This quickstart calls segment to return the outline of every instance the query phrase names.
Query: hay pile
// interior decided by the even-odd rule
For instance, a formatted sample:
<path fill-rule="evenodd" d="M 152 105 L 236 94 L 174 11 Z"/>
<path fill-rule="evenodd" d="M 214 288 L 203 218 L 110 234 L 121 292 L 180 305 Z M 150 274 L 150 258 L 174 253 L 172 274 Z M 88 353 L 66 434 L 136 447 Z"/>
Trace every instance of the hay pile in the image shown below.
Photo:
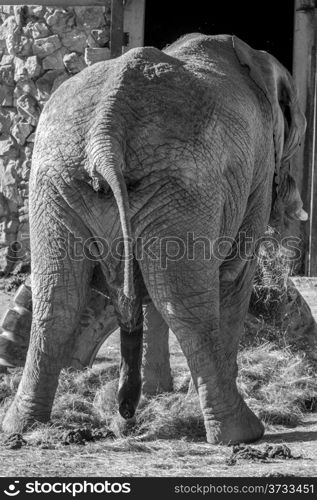
<path fill-rule="evenodd" d="M 193 391 L 187 392 L 190 378 L 188 373 L 184 383 L 184 367 L 177 366 L 173 374 L 177 391 L 149 398 L 143 397 L 140 403 L 135 424 L 127 428 L 117 414 L 116 394 L 118 383 L 118 365 L 105 366 L 104 361 L 82 372 L 64 370 L 61 375 L 59 386 L 54 406 L 49 434 L 57 437 L 66 429 L 74 429 L 85 426 L 94 429 L 110 428 L 118 438 L 127 435 L 142 436 L 148 440 L 163 439 L 188 439 L 199 440 L 205 438 L 205 432 L 197 394 Z M 267 425 L 297 426 L 302 420 L 305 413 L 316 409 L 317 395 L 317 381 L 313 370 L 303 354 L 295 354 L 287 348 L 281 350 L 272 343 L 266 343 L 257 347 L 242 350 L 239 355 L 239 372 L 238 383 L 239 389 L 250 406 Z M 13 369 L 10 374 L 1 375 L 0 384 L 0 419 L 4 414 L 15 393 L 21 373 L 21 369 Z M 42 432 L 48 433 L 48 426 L 43 426 Z"/>

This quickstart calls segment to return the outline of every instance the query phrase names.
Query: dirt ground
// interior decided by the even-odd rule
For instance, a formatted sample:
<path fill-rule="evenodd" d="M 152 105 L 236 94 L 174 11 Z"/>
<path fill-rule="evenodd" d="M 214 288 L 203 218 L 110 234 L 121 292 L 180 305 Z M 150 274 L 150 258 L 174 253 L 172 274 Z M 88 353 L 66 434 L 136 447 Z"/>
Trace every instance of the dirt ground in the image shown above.
<path fill-rule="evenodd" d="M 261 441 L 251 446 L 262 451 L 267 444 L 286 444 L 297 459 L 243 460 L 238 460 L 234 466 L 227 463 L 233 448 L 218 446 L 212 446 L 203 441 L 191 441 L 184 435 L 182 439 L 145 441 L 138 438 L 125 438 L 113 440 L 108 439 L 84 445 L 73 445 L 65 446 L 58 444 L 48 448 L 34 445 L 27 445 L 18 450 L 9 450 L 0 445 L 0 476 L 72 476 L 76 477 L 87 476 L 123 476 L 127 477 L 140 476 L 195 476 L 218 477 L 231 476 L 235 477 L 246 476 L 256 477 L 267 476 L 317 476 L 317 413 L 310 413 L 303 424 L 295 428 L 277 427 L 267 429 L 265 436 Z M 106 359 L 110 364 L 119 360 L 118 334 L 114 333 L 104 344 L 96 361 L 101 362 Z M 175 340 L 171 335 L 171 362 L 178 365 L 184 362 L 183 357 Z M 0 291 L 0 317 L 9 305 L 12 294 Z"/>
<path fill-rule="evenodd" d="M 148 443 L 141 443 L 136 440 L 92 443 L 85 446 L 72 445 L 58 449 L 43 449 L 26 446 L 20 450 L 0 450 L 0 458 L 1 462 L 0 471 L 1 476 L 73 476 L 77 477 L 86 476 L 105 476 L 109 477 L 122 476 L 130 477 L 165 476 L 241 477 L 246 476 L 252 477 L 271 476 L 317 476 L 317 420 L 316 416 L 308 419 L 303 426 L 290 430 L 285 428 L 272 433 L 267 433 L 264 439 L 254 446 L 261 449 L 265 443 L 286 443 L 294 455 L 302 455 L 303 459 L 295 460 L 283 460 L 273 459 L 264 463 L 257 461 L 242 461 L 230 467 L 226 462 L 231 454 L 231 448 L 211 445 L 201 442 L 192 443 L 185 440 L 171 441 L 155 441 Z"/>

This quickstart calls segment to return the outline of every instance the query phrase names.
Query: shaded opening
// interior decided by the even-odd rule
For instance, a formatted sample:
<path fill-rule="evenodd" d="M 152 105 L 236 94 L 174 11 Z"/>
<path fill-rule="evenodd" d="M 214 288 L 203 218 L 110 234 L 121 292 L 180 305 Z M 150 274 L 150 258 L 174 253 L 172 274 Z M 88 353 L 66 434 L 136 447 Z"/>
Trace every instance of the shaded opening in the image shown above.
<path fill-rule="evenodd" d="M 292 67 L 294 4 L 293 0 L 265 0 L 265 2 L 258 2 L 254 0 L 227 0 L 223 2 L 216 2 L 205 0 L 196 0 L 190 3 L 183 0 L 163 0 L 157 1 L 147 0 L 146 4 L 145 25 L 145 46 L 154 46 L 161 49 L 186 33 L 199 32 L 212 35 L 219 34 L 234 34 L 256 49 L 268 51 L 273 55 L 291 71 Z"/>

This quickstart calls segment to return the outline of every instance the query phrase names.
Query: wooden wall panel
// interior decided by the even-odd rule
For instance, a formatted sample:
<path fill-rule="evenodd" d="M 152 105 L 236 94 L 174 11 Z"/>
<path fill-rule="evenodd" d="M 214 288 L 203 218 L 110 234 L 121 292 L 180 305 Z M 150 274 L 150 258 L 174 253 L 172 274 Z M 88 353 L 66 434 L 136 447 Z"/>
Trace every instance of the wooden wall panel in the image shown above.
<path fill-rule="evenodd" d="M 306 115 L 307 123 L 307 131 L 300 150 L 292 160 L 292 171 L 300 191 L 304 204 L 304 208 L 309 214 L 309 222 L 294 224 L 291 232 L 304 239 L 304 251 L 302 271 L 309 276 L 317 276 L 317 210 L 316 185 L 317 179 L 315 174 L 316 168 L 316 39 L 316 15 L 315 0 L 295 0 L 294 29 L 293 64 L 293 75 L 298 89 L 301 108 Z M 315 183 L 315 201 L 313 196 Z"/>

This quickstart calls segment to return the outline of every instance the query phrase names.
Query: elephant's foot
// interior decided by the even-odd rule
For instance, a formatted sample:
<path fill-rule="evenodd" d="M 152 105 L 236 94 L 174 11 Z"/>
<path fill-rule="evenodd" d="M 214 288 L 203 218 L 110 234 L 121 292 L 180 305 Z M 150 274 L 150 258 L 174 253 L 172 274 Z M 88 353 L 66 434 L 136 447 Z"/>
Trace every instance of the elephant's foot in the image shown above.
<path fill-rule="evenodd" d="M 222 421 L 215 419 L 211 420 L 209 419 L 205 419 L 205 424 L 207 437 L 207 441 L 211 444 L 219 444 L 230 445 L 242 443 L 250 443 L 258 440 L 264 435 L 264 427 L 262 423 L 244 402 L 242 401 L 240 405 L 240 409 L 234 413 L 234 414 Z"/>
<path fill-rule="evenodd" d="M 127 379 L 121 384 L 123 385 L 119 384 L 118 398 L 119 408 L 119 412 L 122 417 L 126 420 L 130 419 L 134 416 L 140 399 L 141 391 L 141 379 L 134 379 L 132 383 Z"/>
<path fill-rule="evenodd" d="M 15 433 L 22 433 L 28 430 L 33 427 L 38 423 L 45 423 L 49 421 L 50 417 L 50 410 L 36 411 L 14 401 L 7 412 L 2 422 L 2 428 L 4 432 L 8 434 Z"/>

